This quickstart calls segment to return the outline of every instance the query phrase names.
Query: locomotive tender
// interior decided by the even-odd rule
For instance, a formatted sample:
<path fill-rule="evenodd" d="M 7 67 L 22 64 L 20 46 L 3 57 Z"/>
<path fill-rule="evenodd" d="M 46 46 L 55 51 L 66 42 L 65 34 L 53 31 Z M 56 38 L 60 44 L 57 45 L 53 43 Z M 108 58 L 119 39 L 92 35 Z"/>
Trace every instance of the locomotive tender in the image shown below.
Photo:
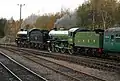
<path fill-rule="evenodd" d="M 21 41 L 22 39 L 23 41 L 19 43 L 18 38 L 16 41 L 17 44 L 20 45 L 20 43 L 24 43 L 26 40 L 27 42 L 28 43 L 22 45 L 26 45 L 27 44 L 28 47 L 41 48 L 41 47 L 44 48 L 44 47 L 48 49 L 48 51 L 53 52 L 60 52 L 62 53 L 69 52 L 69 54 L 80 53 L 93 55 L 98 56 L 102 56 L 100 55 L 107 54 L 109 52 L 115 52 L 120 53 L 120 29 L 119 27 L 113 28 L 109 28 L 105 30 L 98 29 L 94 30 L 89 30 L 85 28 L 81 28 L 77 27 L 79 28 L 71 28 L 68 30 L 58 30 L 54 29 L 50 31 L 37 29 L 32 29 L 28 31 L 25 35 L 27 34 L 27 39 L 23 40 L 24 39 L 25 38 L 21 36 Z M 23 33 L 18 33 L 21 34 Z M 20 36 L 19 39 L 20 41 Z"/>

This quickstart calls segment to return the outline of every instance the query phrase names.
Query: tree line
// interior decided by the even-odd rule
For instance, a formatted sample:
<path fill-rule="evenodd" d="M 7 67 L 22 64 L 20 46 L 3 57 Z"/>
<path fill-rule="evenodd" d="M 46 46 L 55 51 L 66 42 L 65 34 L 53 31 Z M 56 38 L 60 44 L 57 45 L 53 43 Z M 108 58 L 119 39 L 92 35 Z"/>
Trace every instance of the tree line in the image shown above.
<path fill-rule="evenodd" d="M 7 35 L 11 35 L 15 37 L 16 33 L 20 30 L 20 24 L 22 21 L 22 28 L 30 29 L 35 27 L 36 28 L 44 29 L 49 30 L 53 28 L 54 27 L 64 27 L 68 29 L 71 27 L 77 26 L 80 27 L 85 27 L 90 29 L 101 28 L 99 29 L 104 29 L 115 26 L 120 26 L 120 2 L 117 0 L 89 0 L 85 2 L 76 9 L 75 8 L 74 12 L 71 12 L 70 9 L 68 9 L 62 8 L 60 12 L 52 13 L 47 13 L 40 16 L 38 15 L 33 14 L 24 20 L 20 21 L 19 20 L 15 21 L 13 18 L 11 21 L 13 22 L 9 22 L 10 20 L 3 19 L 6 23 L 2 24 L 3 18 L 1 21 L 0 19 L 0 35 L 2 36 Z M 4 31 L 5 29 L 5 33 Z"/>
<path fill-rule="evenodd" d="M 115 26 L 115 25 L 118 26 L 120 25 L 120 14 L 119 16 L 120 12 L 120 4 L 118 0 L 89 0 L 85 2 L 85 3 L 78 7 L 77 12 L 77 17 L 78 15 L 77 19 L 78 21 L 77 20 L 77 25 L 86 27 L 94 29 L 95 28 L 99 28 L 104 29 Z"/>

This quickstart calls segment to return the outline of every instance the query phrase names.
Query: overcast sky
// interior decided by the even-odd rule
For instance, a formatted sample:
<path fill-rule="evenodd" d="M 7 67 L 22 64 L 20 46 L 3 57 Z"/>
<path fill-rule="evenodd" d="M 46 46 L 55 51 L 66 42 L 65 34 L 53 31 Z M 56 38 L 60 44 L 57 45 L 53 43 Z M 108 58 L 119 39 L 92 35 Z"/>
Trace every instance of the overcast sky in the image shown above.
<path fill-rule="evenodd" d="M 47 13 L 58 12 L 62 9 L 60 8 L 71 8 L 69 9 L 74 10 L 76 8 L 86 0 L 0 0 L 0 17 L 6 18 L 9 19 L 13 16 L 14 19 L 17 20 L 19 19 L 20 11 L 19 7 L 20 8 L 17 4 L 24 4 L 26 5 L 22 7 L 22 18 L 25 18 L 32 14 L 32 13 L 37 14 L 42 14 Z"/>

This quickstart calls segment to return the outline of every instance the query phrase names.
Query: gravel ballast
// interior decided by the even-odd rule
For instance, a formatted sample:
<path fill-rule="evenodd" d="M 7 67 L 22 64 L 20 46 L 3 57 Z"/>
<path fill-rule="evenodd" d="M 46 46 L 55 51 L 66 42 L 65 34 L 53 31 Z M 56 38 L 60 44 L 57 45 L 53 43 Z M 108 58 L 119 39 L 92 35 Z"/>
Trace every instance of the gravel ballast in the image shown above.
<path fill-rule="evenodd" d="M 65 78 L 65 77 L 50 70 L 48 70 L 48 69 L 41 66 L 35 63 L 34 63 L 31 61 L 22 57 L 22 56 L 17 55 L 3 49 L 0 49 L 2 52 L 6 53 L 13 58 L 19 62 L 27 66 L 28 67 L 29 67 L 36 72 L 42 76 L 46 78 L 51 81 L 71 81 L 67 78 Z M 100 78 L 101 78 L 107 81 L 120 81 L 120 77 L 119 73 L 104 71 L 100 70 L 102 71 L 95 69 L 86 67 L 75 64 L 68 62 L 60 60 L 56 60 L 51 58 L 39 56 L 42 58 L 44 58 L 55 62 L 66 66 L 66 65 L 71 68 L 74 68 L 75 70 L 83 72 L 97 77 Z"/>

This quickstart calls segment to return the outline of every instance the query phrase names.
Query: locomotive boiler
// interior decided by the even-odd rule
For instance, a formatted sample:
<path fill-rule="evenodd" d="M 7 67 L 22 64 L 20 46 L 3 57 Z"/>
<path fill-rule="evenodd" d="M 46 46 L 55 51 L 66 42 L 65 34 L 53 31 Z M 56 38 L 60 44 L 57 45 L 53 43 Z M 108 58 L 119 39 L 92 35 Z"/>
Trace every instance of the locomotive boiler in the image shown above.
<path fill-rule="evenodd" d="M 66 46 L 67 48 L 68 40 L 67 42 L 68 38 L 68 30 L 56 30 L 54 29 L 49 32 L 49 36 L 50 38 L 48 42 L 49 44 L 48 50 L 51 51 L 59 52 L 60 50 L 63 54 L 65 51 Z"/>
<path fill-rule="evenodd" d="M 34 48 L 38 48 L 43 49 L 47 48 L 47 43 L 48 35 L 48 31 L 46 30 L 42 30 L 34 28 L 30 30 L 29 29 L 28 35 L 29 47 Z"/>

